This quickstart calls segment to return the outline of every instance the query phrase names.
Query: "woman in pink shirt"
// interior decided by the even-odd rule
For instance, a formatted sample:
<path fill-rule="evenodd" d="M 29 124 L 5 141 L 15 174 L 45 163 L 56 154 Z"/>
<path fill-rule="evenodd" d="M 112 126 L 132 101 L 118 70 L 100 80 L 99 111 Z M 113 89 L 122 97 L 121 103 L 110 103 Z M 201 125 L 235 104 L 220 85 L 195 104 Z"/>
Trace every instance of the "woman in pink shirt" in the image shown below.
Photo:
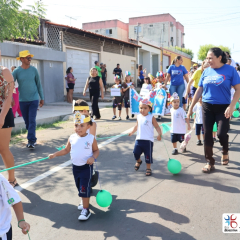
<path fill-rule="evenodd" d="M 74 87 L 76 79 L 75 80 L 73 73 L 72 75 L 73 70 L 72 67 L 69 67 L 66 72 L 67 76 L 67 80 L 69 89 L 69 100 L 71 104 L 73 100 L 73 95 Z"/>

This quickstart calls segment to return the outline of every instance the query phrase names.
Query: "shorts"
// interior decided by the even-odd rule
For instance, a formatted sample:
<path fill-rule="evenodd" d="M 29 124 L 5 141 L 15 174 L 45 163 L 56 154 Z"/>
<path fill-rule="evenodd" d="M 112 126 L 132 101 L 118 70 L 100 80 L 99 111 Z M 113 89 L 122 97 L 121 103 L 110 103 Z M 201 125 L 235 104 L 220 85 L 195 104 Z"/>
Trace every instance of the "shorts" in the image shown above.
<path fill-rule="evenodd" d="M 14 116 L 12 110 L 12 108 L 10 108 L 5 118 L 4 124 L 2 128 L 10 128 L 15 127 L 14 120 Z M 1 108 L 0 111 L 1 113 Z"/>
<path fill-rule="evenodd" d="M 122 102 L 117 101 L 117 99 L 113 99 L 113 108 L 114 108 L 118 107 L 118 111 L 119 109 L 121 112 L 122 108 Z"/>
<path fill-rule="evenodd" d="M 66 91 L 69 92 L 69 88 L 66 88 Z"/>
<path fill-rule="evenodd" d="M 171 142 L 174 143 L 178 142 L 182 143 L 184 140 L 184 135 L 186 134 L 177 134 L 171 133 Z"/>
<path fill-rule="evenodd" d="M 135 160 L 139 160 L 142 153 L 144 153 L 145 157 L 145 162 L 149 164 L 152 164 L 153 162 L 152 153 L 153 155 L 153 142 L 149 140 L 136 140 L 133 152 L 135 157 Z"/>
<path fill-rule="evenodd" d="M 74 85 L 76 84 L 73 83 L 68 83 L 69 90 L 70 88 L 71 90 L 74 89 Z"/>
<path fill-rule="evenodd" d="M 190 97 L 193 98 L 197 89 L 198 88 L 196 88 L 193 86 L 191 86 L 190 93 Z"/>
<path fill-rule="evenodd" d="M 124 104 L 125 108 L 130 108 L 130 102 L 129 98 L 124 98 Z"/>
<path fill-rule="evenodd" d="M 106 85 L 106 78 L 102 78 L 103 84 L 105 87 Z"/>
<path fill-rule="evenodd" d="M 196 131 L 196 135 L 200 135 L 201 130 L 202 128 L 202 134 L 204 134 L 204 131 L 203 124 L 196 124 L 196 128 L 195 126 Z"/>
<path fill-rule="evenodd" d="M 89 198 L 91 194 L 91 180 L 93 172 L 93 165 L 86 164 L 82 166 L 80 166 L 72 165 L 73 176 L 74 176 L 76 186 L 79 192 L 79 197 Z"/>
<path fill-rule="evenodd" d="M 186 100 L 183 96 L 182 100 L 182 104 L 187 104 L 187 98 Z"/>

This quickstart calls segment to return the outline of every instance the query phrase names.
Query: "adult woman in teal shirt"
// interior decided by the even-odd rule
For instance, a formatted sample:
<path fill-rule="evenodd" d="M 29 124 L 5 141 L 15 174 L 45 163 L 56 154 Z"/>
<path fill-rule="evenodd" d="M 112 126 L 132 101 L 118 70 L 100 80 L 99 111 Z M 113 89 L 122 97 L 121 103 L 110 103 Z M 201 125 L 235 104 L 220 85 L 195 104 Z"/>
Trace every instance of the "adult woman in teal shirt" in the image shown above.
<path fill-rule="evenodd" d="M 229 147 L 228 141 L 229 119 L 232 115 L 236 104 L 240 96 L 240 78 L 238 75 L 236 70 L 231 66 L 227 65 L 227 58 L 225 53 L 219 48 L 211 48 L 207 55 L 207 62 L 211 65 L 203 72 L 199 82 L 199 86 L 195 94 L 188 113 L 188 118 L 190 118 L 194 106 L 202 95 L 202 99 L 204 136 L 204 144 L 205 158 L 208 164 L 201 170 L 205 173 L 208 173 L 214 169 L 215 160 L 213 157 L 213 143 L 212 132 L 214 123 L 217 122 L 218 130 L 217 134 L 222 148 L 222 157 L 221 161 L 222 165 L 227 165 L 229 162 L 229 157 L 228 153 Z M 231 103 L 231 86 L 235 88 L 235 94 Z"/>
<path fill-rule="evenodd" d="M 189 82 L 188 73 L 188 72 L 184 66 L 182 65 L 183 61 L 182 57 L 181 56 L 177 56 L 172 62 L 172 65 L 168 68 L 167 73 L 167 77 L 165 81 L 165 86 L 168 84 L 166 83 L 170 81 L 170 87 L 169 91 L 171 96 L 174 92 L 177 92 L 179 96 L 180 102 L 180 107 L 182 107 L 182 102 L 183 94 L 185 90 L 184 77 L 188 83 Z"/>

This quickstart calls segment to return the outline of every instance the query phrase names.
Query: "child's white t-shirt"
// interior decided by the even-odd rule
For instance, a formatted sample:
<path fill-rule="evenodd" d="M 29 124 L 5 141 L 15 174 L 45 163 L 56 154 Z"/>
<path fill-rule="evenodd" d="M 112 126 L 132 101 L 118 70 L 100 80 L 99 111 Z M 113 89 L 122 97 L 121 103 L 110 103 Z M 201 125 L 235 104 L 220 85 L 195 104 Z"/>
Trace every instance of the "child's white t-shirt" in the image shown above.
<path fill-rule="evenodd" d="M 4 177 L 1 173 L 0 175 L 0 238 L 4 239 L 8 239 L 6 237 L 6 233 L 10 230 L 12 217 L 11 210 L 11 206 L 12 206 L 20 202 L 21 202 L 21 200 L 18 194 L 11 185 Z"/>
<path fill-rule="evenodd" d="M 142 86 L 142 89 L 145 89 L 152 90 L 152 86 L 153 85 L 144 83 Z"/>
<path fill-rule="evenodd" d="M 186 80 L 184 78 L 185 90 L 183 93 L 183 98 L 185 95 L 187 90 L 187 86 L 188 84 Z"/>
<path fill-rule="evenodd" d="M 194 112 L 196 113 L 195 123 L 198 124 L 203 124 L 202 108 L 202 105 L 199 104 L 201 103 L 198 103 L 194 106 L 193 111 Z"/>
<path fill-rule="evenodd" d="M 141 115 L 143 114 L 138 114 L 137 117 L 138 127 L 137 131 L 137 135 L 136 140 L 148 140 L 154 142 L 154 127 L 152 123 L 153 114 L 149 114 L 146 116 Z"/>
<path fill-rule="evenodd" d="M 186 113 L 183 108 L 179 107 L 178 109 L 174 109 L 173 106 L 170 111 L 171 113 L 171 128 L 170 132 L 176 134 L 185 134 L 186 132 L 186 124 L 185 120 L 187 117 Z"/>
<path fill-rule="evenodd" d="M 76 166 L 82 166 L 86 164 L 88 159 L 93 156 L 92 145 L 95 137 L 93 135 L 89 134 L 84 137 L 81 137 L 75 133 L 71 135 L 69 139 L 71 146 L 71 150 L 70 152 L 72 164 Z"/>

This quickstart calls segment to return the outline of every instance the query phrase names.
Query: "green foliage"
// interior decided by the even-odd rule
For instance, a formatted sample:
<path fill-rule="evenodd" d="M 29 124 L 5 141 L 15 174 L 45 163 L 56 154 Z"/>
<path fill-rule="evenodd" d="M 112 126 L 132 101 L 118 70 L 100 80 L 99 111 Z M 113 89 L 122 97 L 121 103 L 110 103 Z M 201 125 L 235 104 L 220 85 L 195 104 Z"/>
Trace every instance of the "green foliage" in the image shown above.
<path fill-rule="evenodd" d="M 44 4 L 40 1 L 35 1 L 33 5 L 28 5 L 29 8 L 30 6 L 30 13 L 40 18 L 45 18 L 46 14 L 46 9 Z"/>
<path fill-rule="evenodd" d="M 214 47 L 218 47 L 222 49 L 225 53 L 226 51 L 229 52 L 231 55 L 231 51 L 229 47 L 221 46 L 223 45 L 218 46 L 211 44 L 208 44 L 200 46 L 200 48 L 198 52 L 198 59 L 203 61 L 206 57 L 209 50 Z"/>
<path fill-rule="evenodd" d="M 38 33 L 39 20 L 38 17 L 30 13 L 30 11 L 24 10 L 20 11 L 21 4 L 23 0 L 0 0 L 0 42 L 7 39 L 17 38 L 20 37 L 29 38 L 33 39 L 37 37 Z"/>
<path fill-rule="evenodd" d="M 191 60 L 194 56 L 194 54 L 192 50 L 191 49 L 187 49 L 176 46 L 175 48 L 178 50 L 183 52 L 191 56 Z"/>

